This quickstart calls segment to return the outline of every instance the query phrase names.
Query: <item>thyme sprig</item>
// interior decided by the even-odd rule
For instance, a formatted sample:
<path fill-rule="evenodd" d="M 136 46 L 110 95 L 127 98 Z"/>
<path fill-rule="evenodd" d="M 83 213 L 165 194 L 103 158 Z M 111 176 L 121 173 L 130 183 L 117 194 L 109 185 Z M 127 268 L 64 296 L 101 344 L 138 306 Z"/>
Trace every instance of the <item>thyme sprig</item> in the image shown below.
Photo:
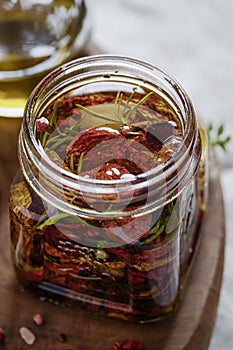
<path fill-rule="evenodd" d="M 216 133 L 215 131 L 215 135 L 213 135 L 213 126 L 214 125 L 210 124 L 207 129 L 207 132 L 208 142 L 211 147 L 215 147 L 218 146 L 226 152 L 227 150 L 227 146 L 231 139 L 231 137 L 229 136 L 225 136 L 224 133 L 224 125 L 222 124 L 218 127 Z"/>

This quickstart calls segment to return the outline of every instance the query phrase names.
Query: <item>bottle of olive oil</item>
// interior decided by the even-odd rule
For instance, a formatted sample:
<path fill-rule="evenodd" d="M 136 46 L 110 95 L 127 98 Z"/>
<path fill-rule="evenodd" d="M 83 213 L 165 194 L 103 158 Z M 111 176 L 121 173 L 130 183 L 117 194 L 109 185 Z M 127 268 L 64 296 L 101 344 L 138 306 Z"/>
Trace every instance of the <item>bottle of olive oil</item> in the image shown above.
<path fill-rule="evenodd" d="M 51 0 L 50 1 L 34 0 L 3 0 L 0 4 L 0 130 L 1 134 L 0 143 L 0 159 L 9 160 L 11 151 L 15 154 L 18 132 L 22 117 L 25 104 L 34 86 L 51 70 L 63 63 L 73 58 L 84 55 L 90 36 L 90 29 L 85 2 L 81 0 L 63 0 L 59 1 Z"/>

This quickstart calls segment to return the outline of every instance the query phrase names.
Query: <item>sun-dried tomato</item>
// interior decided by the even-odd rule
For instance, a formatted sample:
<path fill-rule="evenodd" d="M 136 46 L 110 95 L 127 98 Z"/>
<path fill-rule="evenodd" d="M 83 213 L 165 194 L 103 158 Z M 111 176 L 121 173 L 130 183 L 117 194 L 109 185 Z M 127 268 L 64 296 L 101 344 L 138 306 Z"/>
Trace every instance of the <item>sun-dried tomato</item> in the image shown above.
<path fill-rule="evenodd" d="M 92 128 L 84 131 L 78 134 L 76 138 L 70 144 L 67 149 L 66 159 L 66 163 L 69 167 L 71 155 L 73 155 L 74 169 L 77 170 L 81 155 L 83 152 L 85 155 L 85 160 L 82 166 L 82 171 L 87 171 L 94 168 L 103 163 L 102 156 L 105 159 L 109 159 L 105 151 L 107 151 L 106 144 L 106 141 L 121 138 L 120 142 L 114 142 L 115 149 L 114 152 L 115 155 L 117 143 L 121 149 L 121 144 L 124 140 L 121 134 L 101 128 Z M 114 155 L 111 153 L 110 161 Z M 109 147 L 109 142 L 107 144 Z"/>
<path fill-rule="evenodd" d="M 112 242 L 117 243 L 121 245 L 129 244 L 137 241 L 150 230 L 151 226 L 151 215 L 150 214 L 135 218 L 122 218 L 116 219 L 112 221 L 108 220 L 109 221 L 103 221 L 102 226 L 106 235 Z"/>
<path fill-rule="evenodd" d="M 127 339 L 125 340 L 117 341 L 112 347 L 110 350 L 146 350 L 146 349 L 142 342 L 138 339 Z"/>

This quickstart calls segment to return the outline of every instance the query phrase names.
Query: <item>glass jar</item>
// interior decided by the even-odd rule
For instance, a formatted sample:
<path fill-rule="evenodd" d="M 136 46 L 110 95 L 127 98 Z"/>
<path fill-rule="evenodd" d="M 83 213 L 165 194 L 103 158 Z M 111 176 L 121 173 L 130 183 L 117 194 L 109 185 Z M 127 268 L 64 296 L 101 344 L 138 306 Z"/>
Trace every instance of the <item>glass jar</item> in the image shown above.
<path fill-rule="evenodd" d="M 86 6 L 84 0 L 75 0 L 57 1 L 53 0 L 45 1 L 40 0 L 32 1 L 25 0 L 9 1 L 2 0 L 0 6 L 0 128 L 1 132 L 0 151 L 0 160 L 7 161 L 11 161 L 11 157 L 15 156 L 16 143 L 25 105 L 28 98 L 34 86 L 51 70 L 65 62 L 79 56 L 86 55 L 90 36 L 90 24 L 88 19 Z"/>
<path fill-rule="evenodd" d="M 185 281 L 199 244 L 202 218 L 206 205 L 206 173 L 204 131 L 197 120 L 191 101 L 180 85 L 172 78 L 154 66 L 136 59 L 118 56 L 98 55 L 75 60 L 58 68 L 41 81 L 33 91 L 26 106 L 19 141 L 19 158 L 21 167 L 10 188 L 10 205 L 12 256 L 20 285 L 41 297 L 75 307 L 84 306 L 112 317 L 144 323 L 162 319 L 172 314 L 180 302 Z"/>

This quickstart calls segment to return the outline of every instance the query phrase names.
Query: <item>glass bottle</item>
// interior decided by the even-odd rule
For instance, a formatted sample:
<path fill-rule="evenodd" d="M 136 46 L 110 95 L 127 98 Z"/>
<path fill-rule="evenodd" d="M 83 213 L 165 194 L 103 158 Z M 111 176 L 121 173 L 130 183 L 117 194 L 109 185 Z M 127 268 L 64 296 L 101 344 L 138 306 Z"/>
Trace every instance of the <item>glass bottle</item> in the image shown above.
<path fill-rule="evenodd" d="M 76 57 L 87 54 L 90 35 L 90 25 L 84 0 L 70 0 L 62 1 L 50 0 L 46 1 L 42 0 L 2 0 L 0 6 L 0 128 L 1 132 L 0 151 L 0 158 L 4 164 L 11 160 L 15 153 L 17 138 L 25 104 L 33 88 L 46 74 L 57 66 Z"/>
<path fill-rule="evenodd" d="M 75 307 L 83 306 L 117 318 L 143 323 L 159 320 L 171 315 L 179 304 L 187 276 L 199 245 L 202 219 L 206 206 L 206 171 L 204 131 L 197 118 L 191 102 L 185 91 L 174 79 L 154 66 L 136 59 L 118 56 L 98 55 L 75 60 L 55 70 L 39 83 L 31 95 L 26 107 L 19 140 L 19 158 L 21 167 L 10 188 L 10 205 L 12 255 L 17 276 L 22 286 L 42 297 Z"/>

